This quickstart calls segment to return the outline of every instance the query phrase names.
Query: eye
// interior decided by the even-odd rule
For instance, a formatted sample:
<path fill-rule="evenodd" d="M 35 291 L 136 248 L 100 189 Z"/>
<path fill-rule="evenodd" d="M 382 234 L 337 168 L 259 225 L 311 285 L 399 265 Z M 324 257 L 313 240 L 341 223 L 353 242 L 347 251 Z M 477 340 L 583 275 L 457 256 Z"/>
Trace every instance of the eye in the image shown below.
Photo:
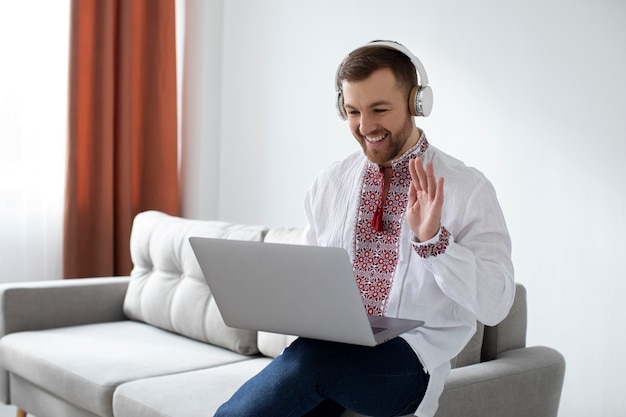
<path fill-rule="evenodd" d="M 386 108 L 376 108 L 375 107 L 374 112 L 378 114 L 382 114 L 387 112 L 390 110 Z"/>
<path fill-rule="evenodd" d="M 349 116 L 355 116 L 359 114 L 360 113 L 356 110 L 348 110 L 347 113 Z"/>

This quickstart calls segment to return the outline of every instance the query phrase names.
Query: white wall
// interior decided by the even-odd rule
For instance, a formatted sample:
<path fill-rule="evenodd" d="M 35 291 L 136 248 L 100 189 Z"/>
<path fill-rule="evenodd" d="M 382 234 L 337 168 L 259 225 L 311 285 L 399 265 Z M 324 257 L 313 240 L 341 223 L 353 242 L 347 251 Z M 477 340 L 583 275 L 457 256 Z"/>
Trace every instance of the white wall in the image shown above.
<path fill-rule="evenodd" d="M 626 308 L 622 299 L 626 291 L 626 278 L 620 258 L 626 248 L 623 240 L 626 230 L 626 3 L 620 0 L 426 1 L 318 0 L 310 3 L 281 0 L 216 0 L 211 3 L 222 13 L 220 45 L 214 34 L 201 36 L 204 53 L 212 58 L 203 81 L 218 74 L 222 82 L 206 90 L 204 115 L 210 122 L 203 130 L 184 136 L 187 152 L 182 166 L 206 163 L 215 169 L 211 175 L 199 168 L 187 176 L 184 215 L 266 225 L 303 226 L 302 197 L 318 169 L 358 148 L 334 110 L 334 73 L 343 56 L 353 48 L 372 39 L 395 39 L 407 45 L 424 62 L 436 97 L 432 117 L 419 121 L 432 144 L 482 170 L 496 186 L 512 235 L 517 279 L 528 287 L 529 302 L 528 345 L 549 345 L 564 353 L 568 365 L 560 416 L 626 415 L 626 397 L 622 394 L 626 363 L 620 359 L 626 348 Z M 205 10 L 207 24 L 215 25 L 215 15 Z"/>

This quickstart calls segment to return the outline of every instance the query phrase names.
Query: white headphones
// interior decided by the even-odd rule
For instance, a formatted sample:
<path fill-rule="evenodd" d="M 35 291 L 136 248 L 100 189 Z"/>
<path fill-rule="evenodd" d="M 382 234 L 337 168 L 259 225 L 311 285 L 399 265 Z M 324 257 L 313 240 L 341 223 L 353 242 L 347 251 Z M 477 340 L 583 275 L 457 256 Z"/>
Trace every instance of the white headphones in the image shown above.
<path fill-rule="evenodd" d="M 356 49 L 349 53 L 338 68 L 336 75 L 336 87 L 337 93 L 336 106 L 339 116 L 343 121 L 348 119 L 344 106 L 343 95 L 339 74 L 345 60 L 355 51 L 363 48 L 376 47 L 382 47 L 399 51 L 409 58 L 416 70 L 417 74 L 416 84 L 411 90 L 408 103 L 410 112 L 413 116 L 427 117 L 431 113 L 433 104 L 433 95 L 432 90 L 428 84 L 428 80 L 426 72 L 420 60 L 405 47 L 397 42 L 387 41 L 372 41 Z"/>

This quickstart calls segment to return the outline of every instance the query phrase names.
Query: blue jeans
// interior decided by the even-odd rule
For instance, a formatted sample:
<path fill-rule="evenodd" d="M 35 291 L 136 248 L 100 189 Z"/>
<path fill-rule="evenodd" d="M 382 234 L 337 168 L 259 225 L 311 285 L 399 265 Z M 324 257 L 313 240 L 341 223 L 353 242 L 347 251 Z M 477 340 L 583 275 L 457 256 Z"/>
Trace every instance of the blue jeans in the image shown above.
<path fill-rule="evenodd" d="M 398 337 L 376 347 L 368 347 L 300 338 L 293 342 L 285 351 L 258 374 L 245 383 L 228 401 L 219 408 L 215 416 L 224 417 L 289 417 L 340 416 L 345 408 L 370 416 L 400 416 L 413 413 L 422 400 L 428 381 L 428 377 L 415 353 L 403 339 Z"/>

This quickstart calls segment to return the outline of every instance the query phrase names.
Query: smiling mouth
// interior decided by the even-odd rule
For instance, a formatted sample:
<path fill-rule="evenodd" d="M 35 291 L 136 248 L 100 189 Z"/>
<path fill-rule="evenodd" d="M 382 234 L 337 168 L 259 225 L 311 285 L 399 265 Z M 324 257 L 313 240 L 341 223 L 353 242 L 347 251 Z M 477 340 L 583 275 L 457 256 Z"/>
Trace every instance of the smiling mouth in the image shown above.
<path fill-rule="evenodd" d="M 379 142 L 386 138 L 387 136 L 387 134 L 381 134 L 383 135 L 373 136 L 365 136 L 365 140 L 371 143 L 374 143 Z"/>

